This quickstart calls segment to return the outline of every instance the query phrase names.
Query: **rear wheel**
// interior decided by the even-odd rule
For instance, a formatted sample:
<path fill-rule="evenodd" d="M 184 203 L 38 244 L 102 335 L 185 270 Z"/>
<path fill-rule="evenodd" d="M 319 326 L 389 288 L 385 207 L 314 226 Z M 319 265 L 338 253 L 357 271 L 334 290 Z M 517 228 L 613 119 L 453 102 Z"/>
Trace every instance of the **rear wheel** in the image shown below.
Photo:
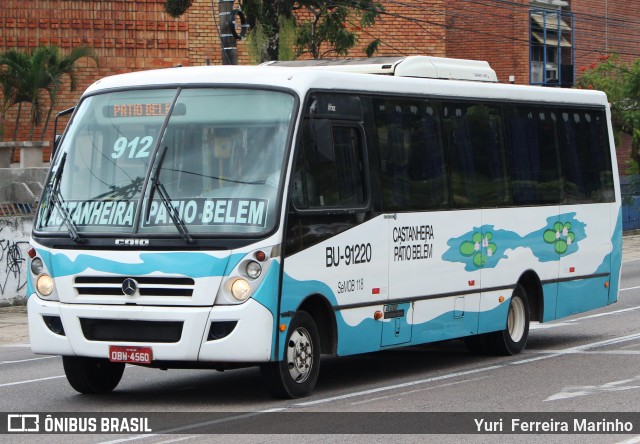
<path fill-rule="evenodd" d="M 114 363 L 102 358 L 75 357 L 63 356 L 63 365 L 66 377 L 70 385 L 77 391 L 84 394 L 102 394 L 111 392 L 117 386 L 121 379 L 124 371 L 125 363 Z"/>
<path fill-rule="evenodd" d="M 320 357 L 320 341 L 318 332 L 315 322 L 308 313 L 302 311 L 295 314 L 290 324 L 285 345 L 284 360 L 265 364 L 261 368 L 261 373 L 270 392 L 273 396 L 280 398 L 297 398 L 309 395 L 314 388 L 319 373 Z"/>
<path fill-rule="evenodd" d="M 514 355 L 520 353 L 525 347 L 528 337 L 530 318 L 528 298 L 526 292 L 522 286 L 518 284 L 514 290 L 509 305 L 507 317 L 507 324 L 504 330 L 489 334 L 486 338 L 486 343 L 492 352 L 501 355 Z"/>

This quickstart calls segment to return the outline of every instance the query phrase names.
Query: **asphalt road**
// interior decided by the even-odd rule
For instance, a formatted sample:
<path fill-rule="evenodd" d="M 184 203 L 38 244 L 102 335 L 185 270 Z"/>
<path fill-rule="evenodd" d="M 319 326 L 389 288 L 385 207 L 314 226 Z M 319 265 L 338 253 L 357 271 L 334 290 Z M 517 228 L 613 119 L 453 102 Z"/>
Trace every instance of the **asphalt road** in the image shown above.
<path fill-rule="evenodd" d="M 630 434 L 547 435 L 535 434 L 454 434 L 475 425 L 474 419 L 489 421 L 509 432 L 512 416 L 535 420 L 534 412 L 541 412 L 544 418 L 560 421 L 564 411 L 577 418 L 593 417 L 584 412 L 599 412 L 595 417 L 626 419 L 625 412 L 639 412 L 640 385 L 640 260 L 631 257 L 624 264 L 619 302 L 609 307 L 546 324 L 533 324 L 528 345 L 522 354 L 512 357 L 475 356 L 466 350 L 462 341 L 393 350 L 373 354 L 324 360 L 316 389 L 310 398 L 282 402 L 272 399 L 262 387 L 257 368 L 225 372 L 184 370 L 163 371 L 129 366 L 117 390 L 108 396 L 80 396 L 66 383 L 60 357 L 36 356 L 23 344 L 0 346 L 0 412 L 28 413 L 81 412 L 103 416 L 126 412 L 157 413 L 151 434 L 95 435 L 3 435 L 3 442 L 221 442 L 225 441 L 242 442 L 386 442 L 390 440 L 408 442 L 520 442 L 640 443 L 640 413 L 631 414 L 635 427 Z M 440 425 L 451 432 L 445 435 L 407 433 L 438 429 Z M 172 434 L 154 434 L 167 428 Z M 216 435 L 198 434 L 205 430 Z M 470 415 L 452 412 L 475 412 Z"/>

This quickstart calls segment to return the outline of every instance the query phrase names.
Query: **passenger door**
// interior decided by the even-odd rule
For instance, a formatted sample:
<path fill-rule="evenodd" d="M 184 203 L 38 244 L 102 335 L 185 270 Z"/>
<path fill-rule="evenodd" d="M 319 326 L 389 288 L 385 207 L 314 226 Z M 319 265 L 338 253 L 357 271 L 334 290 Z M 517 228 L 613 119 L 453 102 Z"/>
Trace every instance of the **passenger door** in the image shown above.
<path fill-rule="evenodd" d="M 374 319 L 375 312 L 382 308 L 382 300 L 387 298 L 388 280 L 388 244 L 386 234 L 387 221 L 380 215 L 375 217 L 370 208 L 369 176 L 364 132 L 360 123 L 361 117 L 354 110 L 354 102 L 344 98 L 318 96 L 313 118 L 304 123 L 290 188 L 292 209 L 288 219 L 281 312 L 295 311 L 303 299 L 312 294 L 323 294 L 328 300 L 335 314 L 338 340 L 337 353 L 343 355 L 379 350 L 382 324 Z M 327 118 L 326 113 L 332 109 L 342 118 Z M 345 118 L 354 115 L 352 120 Z"/>

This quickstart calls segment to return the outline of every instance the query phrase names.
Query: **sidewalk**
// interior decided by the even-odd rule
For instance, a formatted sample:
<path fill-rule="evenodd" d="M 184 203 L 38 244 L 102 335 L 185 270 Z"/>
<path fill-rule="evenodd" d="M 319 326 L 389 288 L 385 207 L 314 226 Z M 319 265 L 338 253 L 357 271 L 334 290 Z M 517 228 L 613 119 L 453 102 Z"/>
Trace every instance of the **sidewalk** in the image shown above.
<path fill-rule="evenodd" d="M 26 306 L 10 306 L 6 307 L 0 307 L 0 347 L 5 346 L 28 346 L 29 340 L 26 309 Z M 640 259 L 640 234 L 634 234 L 623 237 L 623 262 L 626 262 Z"/>
<path fill-rule="evenodd" d="M 28 346 L 29 341 L 26 306 L 9 306 L 7 307 L 0 307 L 0 346 L 13 345 L 17 346 L 19 345 Z"/>
<path fill-rule="evenodd" d="M 626 262 L 640 259 L 640 233 L 633 233 L 635 234 L 624 236 L 623 239 L 623 263 Z"/>

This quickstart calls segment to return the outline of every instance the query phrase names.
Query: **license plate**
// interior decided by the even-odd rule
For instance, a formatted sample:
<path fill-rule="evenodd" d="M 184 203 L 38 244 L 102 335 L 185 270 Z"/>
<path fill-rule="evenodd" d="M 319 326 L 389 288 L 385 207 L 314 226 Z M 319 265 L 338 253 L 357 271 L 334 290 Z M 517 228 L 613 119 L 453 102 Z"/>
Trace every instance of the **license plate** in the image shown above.
<path fill-rule="evenodd" d="M 151 364 L 153 356 L 151 347 L 123 346 L 109 346 L 109 360 L 112 362 L 130 363 L 143 364 Z"/>

